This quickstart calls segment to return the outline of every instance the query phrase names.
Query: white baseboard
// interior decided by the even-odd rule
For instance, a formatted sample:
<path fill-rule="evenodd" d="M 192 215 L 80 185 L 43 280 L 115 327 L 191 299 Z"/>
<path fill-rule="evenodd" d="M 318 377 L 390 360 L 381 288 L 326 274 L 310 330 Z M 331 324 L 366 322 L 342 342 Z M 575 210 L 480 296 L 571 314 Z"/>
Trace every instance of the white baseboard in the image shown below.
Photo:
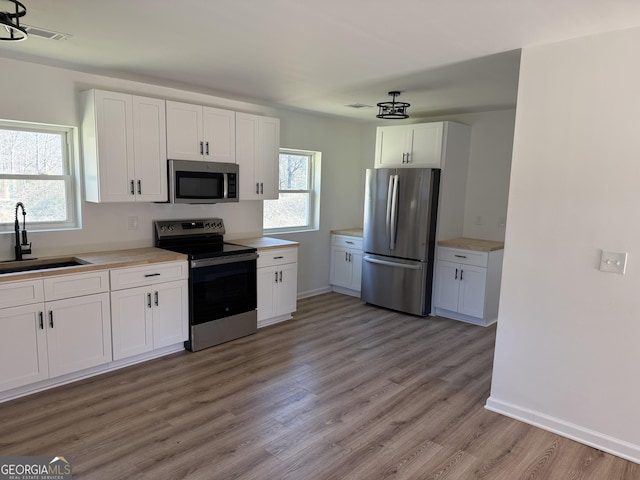
<path fill-rule="evenodd" d="M 318 295 L 330 292 L 332 291 L 330 285 L 316 289 L 311 290 L 304 292 L 298 292 L 297 297 L 297 299 L 301 299 Z"/>
<path fill-rule="evenodd" d="M 554 433 L 636 463 L 640 464 L 640 446 L 607 435 L 558 418 L 490 397 L 486 403 L 485 408 L 489 410 L 515 419 Z"/>

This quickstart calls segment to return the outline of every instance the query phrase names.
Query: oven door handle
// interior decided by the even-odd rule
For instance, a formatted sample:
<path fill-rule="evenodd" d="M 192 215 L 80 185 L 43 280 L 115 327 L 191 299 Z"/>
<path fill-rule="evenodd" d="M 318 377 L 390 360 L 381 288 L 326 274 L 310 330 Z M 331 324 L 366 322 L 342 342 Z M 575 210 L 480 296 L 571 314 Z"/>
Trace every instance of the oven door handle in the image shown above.
<path fill-rule="evenodd" d="M 191 268 L 199 268 L 226 264 L 246 261 L 257 260 L 259 254 L 255 253 L 246 253 L 248 254 L 233 255 L 220 257 L 200 259 L 191 261 Z"/>

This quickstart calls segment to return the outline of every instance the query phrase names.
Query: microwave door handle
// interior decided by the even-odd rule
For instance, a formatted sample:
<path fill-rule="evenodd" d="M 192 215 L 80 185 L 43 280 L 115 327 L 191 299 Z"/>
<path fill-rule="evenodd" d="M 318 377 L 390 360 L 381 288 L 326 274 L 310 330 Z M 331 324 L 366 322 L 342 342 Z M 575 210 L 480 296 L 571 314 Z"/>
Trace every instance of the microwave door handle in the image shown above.
<path fill-rule="evenodd" d="M 229 181 L 228 177 L 228 173 L 224 173 L 223 176 L 223 198 L 228 198 L 228 185 Z"/>

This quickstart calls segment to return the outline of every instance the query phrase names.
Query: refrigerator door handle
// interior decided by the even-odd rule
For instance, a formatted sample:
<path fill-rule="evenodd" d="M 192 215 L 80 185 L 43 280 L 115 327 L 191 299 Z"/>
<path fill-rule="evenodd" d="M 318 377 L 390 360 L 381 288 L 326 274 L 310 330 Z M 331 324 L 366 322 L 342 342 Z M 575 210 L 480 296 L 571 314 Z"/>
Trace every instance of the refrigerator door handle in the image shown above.
<path fill-rule="evenodd" d="M 401 268 L 413 270 L 422 270 L 422 264 L 408 264 L 382 260 L 365 256 L 363 260 L 366 262 L 375 264 L 388 266 Z"/>
<path fill-rule="evenodd" d="M 390 175 L 389 177 L 387 197 L 386 216 L 385 229 L 386 237 L 386 241 L 389 245 L 390 243 L 391 211 L 394 179 L 395 175 Z"/>
<path fill-rule="evenodd" d="M 398 175 L 393 175 L 393 185 L 391 205 L 391 217 L 390 240 L 389 244 L 390 246 L 390 250 L 394 250 L 396 245 L 397 229 L 397 223 L 398 193 Z"/>

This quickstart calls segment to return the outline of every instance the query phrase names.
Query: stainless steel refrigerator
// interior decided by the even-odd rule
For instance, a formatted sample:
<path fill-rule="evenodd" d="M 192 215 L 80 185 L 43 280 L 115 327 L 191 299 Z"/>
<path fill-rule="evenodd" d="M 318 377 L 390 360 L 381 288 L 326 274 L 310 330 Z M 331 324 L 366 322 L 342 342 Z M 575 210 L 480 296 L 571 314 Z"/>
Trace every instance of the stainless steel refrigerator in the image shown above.
<path fill-rule="evenodd" d="M 367 169 L 366 176 L 363 239 L 363 258 L 361 299 L 367 303 L 415 315 L 424 316 L 430 314 L 431 304 L 436 228 L 440 174 L 439 169 L 399 169 Z"/>

